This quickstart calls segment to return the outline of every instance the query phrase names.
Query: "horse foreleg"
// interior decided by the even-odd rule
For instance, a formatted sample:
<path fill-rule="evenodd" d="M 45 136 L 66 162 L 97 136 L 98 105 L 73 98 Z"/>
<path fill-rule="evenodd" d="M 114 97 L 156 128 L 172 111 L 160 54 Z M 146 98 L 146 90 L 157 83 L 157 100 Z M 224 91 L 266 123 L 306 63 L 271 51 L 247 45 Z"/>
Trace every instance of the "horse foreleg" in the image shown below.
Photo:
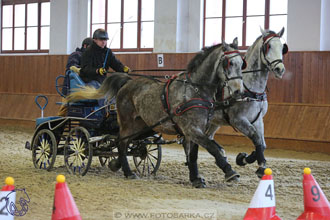
<path fill-rule="evenodd" d="M 264 171 L 266 166 L 266 160 L 264 156 L 264 151 L 266 147 L 266 146 L 263 133 L 264 131 L 263 120 L 264 119 L 260 118 L 252 125 L 246 118 L 237 118 L 231 121 L 232 125 L 245 135 L 250 138 L 254 145 L 256 150 L 254 151 L 249 155 L 245 153 L 239 153 L 236 158 L 236 163 L 241 166 L 245 166 L 244 165 L 253 163 L 257 160 L 259 167 L 256 173 L 260 178 L 264 175 Z"/>
<path fill-rule="evenodd" d="M 187 159 L 187 163 L 189 170 L 189 178 L 194 188 L 204 188 L 206 187 L 205 180 L 202 176 L 199 175 L 197 162 L 198 156 L 198 144 L 196 144 L 190 141 L 186 141 L 188 140 L 186 138 L 183 143 Z"/>
<path fill-rule="evenodd" d="M 238 180 L 239 178 L 239 174 L 238 174 L 233 170 L 231 166 L 227 161 L 226 157 L 225 156 L 225 152 L 221 146 L 213 140 L 211 140 L 205 135 L 201 132 L 196 131 L 196 132 L 192 134 L 191 139 L 194 142 L 202 146 L 214 157 L 216 161 L 216 165 L 221 169 L 222 169 L 225 174 L 225 181 L 230 182 L 228 181 Z"/>

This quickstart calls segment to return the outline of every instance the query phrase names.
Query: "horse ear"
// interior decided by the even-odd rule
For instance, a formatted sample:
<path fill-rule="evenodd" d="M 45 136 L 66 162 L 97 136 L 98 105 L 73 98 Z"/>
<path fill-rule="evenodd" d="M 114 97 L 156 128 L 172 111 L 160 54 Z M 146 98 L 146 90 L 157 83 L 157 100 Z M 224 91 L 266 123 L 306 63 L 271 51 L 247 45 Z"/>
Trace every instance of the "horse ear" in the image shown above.
<path fill-rule="evenodd" d="M 239 38 L 235 37 L 232 44 L 233 44 L 233 48 L 237 49 L 238 47 L 238 39 Z"/>
<path fill-rule="evenodd" d="M 266 32 L 261 26 L 259 26 L 260 28 L 261 34 L 262 32 L 263 37 L 265 37 L 267 33 Z"/>
<path fill-rule="evenodd" d="M 279 33 L 277 35 L 280 37 L 282 37 L 284 33 L 285 29 L 284 26 Z"/>

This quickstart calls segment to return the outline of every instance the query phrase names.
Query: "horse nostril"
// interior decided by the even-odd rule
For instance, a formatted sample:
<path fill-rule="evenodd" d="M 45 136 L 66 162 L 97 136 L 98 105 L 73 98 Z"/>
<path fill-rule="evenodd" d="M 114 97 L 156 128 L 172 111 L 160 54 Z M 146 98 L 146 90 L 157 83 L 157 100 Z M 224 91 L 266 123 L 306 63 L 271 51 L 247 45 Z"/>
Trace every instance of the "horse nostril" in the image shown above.
<path fill-rule="evenodd" d="M 278 66 L 277 68 L 276 66 L 275 71 L 279 73 L 280 71 L 281 73 L 281 70 Z"/>

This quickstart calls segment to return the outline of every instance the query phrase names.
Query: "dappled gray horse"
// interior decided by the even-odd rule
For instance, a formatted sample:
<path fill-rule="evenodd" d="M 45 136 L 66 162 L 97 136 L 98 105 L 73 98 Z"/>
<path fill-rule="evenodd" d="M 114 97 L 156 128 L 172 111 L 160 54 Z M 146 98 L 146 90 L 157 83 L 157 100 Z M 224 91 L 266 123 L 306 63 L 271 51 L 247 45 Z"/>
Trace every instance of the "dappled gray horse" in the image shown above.
<path fill-rule="evenodd" d="M 264 151 L 266 147 L 264 136 L 264 127 L 263 118 L 267 111 L 268 105 L 266 94 L 266 88 L 269 72 L 273 72 L 276 78 L 282 78 L 285 71 L 283 60 L 283 55 L 288 52 L 288 48 L 286 44 L 282 44 L 280 40 L 284 32 L 283 28 L 278 34 L 272 31 L 265 31 L 261 29 L 262 35 L 258 37 L 251 47 L 247 51 L 245 58 L 248 65 L 246 71 L 243 72 L 243 83 L 245 90 L 243 99 L 232 102 L 230 106 L 224 108 L 216 109 L 207 132 L 208 136 L 213 139 L 215 133 L 221 125 L 230 125 L 238 130 L 251 139 L 255 147 L 255 151 L 248 155 L 245 153 L 239 153 L 236 159 L 236 163 L 241 166 L 257 161 L 259 166 L 256 173 L 260 178 L 263 176 L 266 165 L 266 160 L 264 156 Z M 198 171 L 195 165 L 195 160 L 197 157 L 198 146 L 193 144 L 190 147 L 190 157 L 188 161 L 189 166 L 195 166 L 195 171 L 192 175 L 198 175 Z M 223 89 L 223 92 L 218 93 L 216 99 L 222 101 L 221 96 L 226 96 L 227 91 Z"/>
<path fill-rule="evenodd" d="M 140 77 L 132 80 L 127 74 L 121 73 L 117 73 L 113 74 L 105 80 L 99 89 L 86 87 L 77 92 L 73 93 L 69 96 L 68 101 L 83 99 L 89 99 L 100 98 L 105 95 L 109 101 L 116 95 L 118 120 L 120 127 L 119 150 L 119 160 L 125 176 L 129 178 L 137 178 L 131 170 L 127 161 L 126 153 L 128 145 L 132 139 L 141 138 L 145 133 L 150 132 L 151 128 L 155 132 L 167 134 L 179 134 L 184 135 L 187 140 L 190 140 L 206 148 L 208 152 L 214 156 L 216 160 L 216 164 L 222 169 L 225 174 L 225 179 L 228 181 L 234 180 L 238 175 L 231 167 L 231 166 L 221 154 L 221 149 L 215 141 L 209 139 L 205 134 L 213 107 L 213 98 L 218 88 L 226 86 L 230 90 L 231 94 L 239 93 L 243 91 L 241 68 L 243 61 L 240 56 L 235 56 L 229 60 L 233 65 L 227 66 L 229 54 L 239 53 L 232 47 L 224 43 L 204 49 L 191 60 L 188 66 L 187 71 L 173 77 L 165 83 L 161 82 L 145 77 Z M 232 44 L 237 48 L 237 41 Z"/>

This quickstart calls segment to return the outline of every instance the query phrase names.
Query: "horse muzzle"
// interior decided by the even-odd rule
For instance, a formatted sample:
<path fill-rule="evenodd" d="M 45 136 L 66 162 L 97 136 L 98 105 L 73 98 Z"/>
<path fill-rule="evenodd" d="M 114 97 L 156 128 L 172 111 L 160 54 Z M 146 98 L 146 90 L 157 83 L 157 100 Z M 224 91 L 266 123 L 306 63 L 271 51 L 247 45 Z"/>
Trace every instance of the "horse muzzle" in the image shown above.
<path fill-rule="evenodd" d="M 274 67 L 272 71 L 274 72 L 276 78 L 281 79 L 282 79 L 283 76 L 285 72 L 285 68 L 283 63 L 280 63 Z"/>

